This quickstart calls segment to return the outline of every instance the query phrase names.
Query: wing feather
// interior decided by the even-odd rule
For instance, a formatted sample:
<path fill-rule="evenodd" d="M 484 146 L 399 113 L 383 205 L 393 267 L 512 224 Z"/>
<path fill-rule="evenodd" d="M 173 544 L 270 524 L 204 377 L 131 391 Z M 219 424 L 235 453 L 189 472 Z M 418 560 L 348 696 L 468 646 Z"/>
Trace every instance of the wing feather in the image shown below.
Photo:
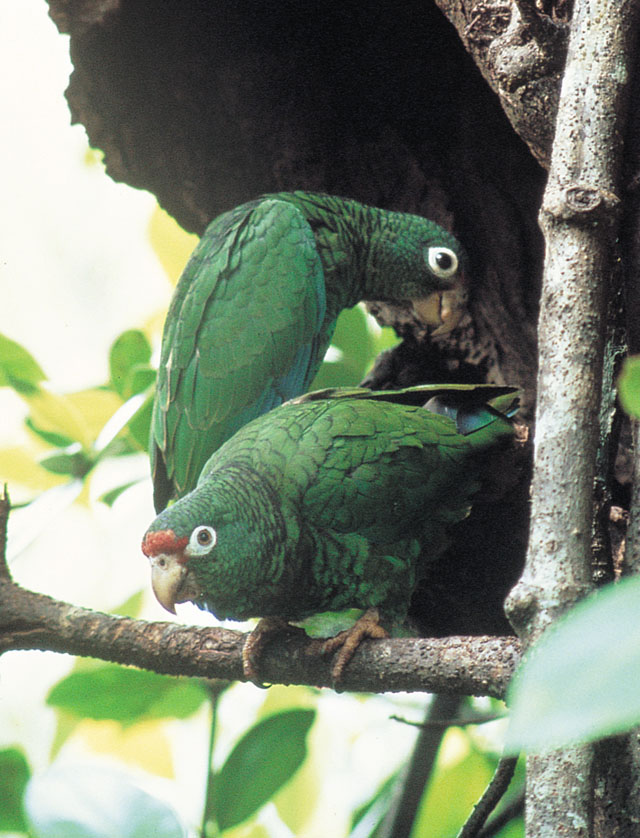
<path fill-rule="evenodd" d="M 193 488 L 207 459 L 220 445 L 249 420 L 306 390 L 321 361 L 330 336 L 324 323 L 326 304 L 323 268 L 310 225 L 294 204 L 270 197 L 241 206 L 212 221 L 180 279 L 166 319 L 152 426 L 152 456 L 154 476 L 165 472 L 170 485 L 155 485 L 156 508 L 162 508 L 172 496 L 181 496 Z M 156 458 L 163 458 L 165 469 L 156 468 Z"/>

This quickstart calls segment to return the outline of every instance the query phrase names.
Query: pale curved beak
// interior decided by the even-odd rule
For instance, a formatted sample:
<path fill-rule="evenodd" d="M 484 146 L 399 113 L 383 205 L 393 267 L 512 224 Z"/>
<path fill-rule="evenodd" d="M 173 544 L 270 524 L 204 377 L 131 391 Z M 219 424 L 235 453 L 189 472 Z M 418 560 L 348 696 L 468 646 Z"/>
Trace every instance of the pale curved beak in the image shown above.
<path fill-rule="evenodd" d="M 153 591 L 159 603 L 172 614 L 176 613 L 175 606 L 176 602 L 183 601 L 178 597 L 187 573 L 186 567 L 179 562 L 176 554 L 161 554 L 151 557 L 150 556 L 152 584 Z"/>
<path fill-rule="evenodd" d="M 413 309 L 420 320 L 428 326 L 436 327 L 430 335 L 435 336 L 447 334 L 457 326 L 467 311 L 466 305 L 468 296 L 465 280 L 460 276 L 458 283 L 449 289 L 436 291 L 425 298 L 412 300 Z"/>

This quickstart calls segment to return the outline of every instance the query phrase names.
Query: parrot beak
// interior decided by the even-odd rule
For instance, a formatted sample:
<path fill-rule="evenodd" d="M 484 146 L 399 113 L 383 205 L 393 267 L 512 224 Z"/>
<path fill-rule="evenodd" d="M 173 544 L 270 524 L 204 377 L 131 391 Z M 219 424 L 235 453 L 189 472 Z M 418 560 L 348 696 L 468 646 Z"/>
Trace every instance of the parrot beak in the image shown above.
<path fill-rule="evenodd" d="M 413 309 L 420 320 L 428 326 L 437 326 L 431 334 L 435 336 L 447 334 L 457 326 L 466 312 L 466 305 L 468 294 L 464 277 L 460 276 L 458 282 L 451 289 L 439 290 L 424 298 L 412 301 Z"/>
<path fill-rule="evenodd" d="M 150 557 L 153 591 L 159 603 L 172 614 L 176 614 L 175 606 L 176 602 L 185 601 L 179 598 L 179 593 L 187 574 L 187 568 L 180 563 L 176 554 L 160 554 Z"/>

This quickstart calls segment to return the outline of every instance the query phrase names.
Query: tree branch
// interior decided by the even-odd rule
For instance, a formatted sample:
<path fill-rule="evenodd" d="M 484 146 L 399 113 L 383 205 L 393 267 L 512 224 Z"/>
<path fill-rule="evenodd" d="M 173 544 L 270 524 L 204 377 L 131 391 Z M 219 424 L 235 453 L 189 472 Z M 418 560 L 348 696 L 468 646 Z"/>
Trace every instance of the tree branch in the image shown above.
<path fill-rule="evenodd" d="M 10 650 L 40 649 L 98 658 L 167 674 L 243 680 L 241 652 L 246 635 L 240 632 L 218 628 L 202 628 L 162 622 L 149 622 L 114 616 L 78 607 L 22 588 L 10 581 L 0 579 L 0 653 Z M 350 663 L 340 685 L 345 690 L 363 692 L 425 691 L 503 697 L 510 678 L 519 660 L 519 642 L 513 637 L 450 637 L 443 639 L 393 639 L 363 643 Z M 298 630 L 269 642 L 261 658 L 260 675 L 267 683 L 298 684 L 331 687 L 331 660 L 309 653 L 311 643 Z"/>
<path fill-rule="evenodd" d="M 0 654 L 12 650 L 45 650 L 91 657 L 152 670 L 160 673 L 243 681 L 242 649 L 247 635 L 232 630 L 184 626 L 173 623 L 144 621 L 110 615 L 76 606 L 23 588 L 11 580 L 6 562 L 6 546 L 1 534 L 6 534 L 10 505 L 6 491 L 0 499 Z M 369 692 L 418 691 L 504 697 L 508 683 L 519 661 L 519 642 L 514 637 L 450 637 L 443 639 L 393 639 L 362 643 L 339 683 L 342 690 Z M 300 630 L 292 628 L 292 632 L 270 640 L 260 659 L 261 678 L 268 683 L 297 684 L 332 687 L 331 660 L 309 652 L 318 647 Z"/>
<path fill-rule="evenodd" d="M 465 700 L 459 696 L 445 695 L 435 695 L 429 706 L 411 757 L 398 781 L 395 793 L 384 820 L 376 831 L 377 838 L 409 838 L 414 827 L 417 813 L 426 787 L 432 775 L 441 743 L 449 726 L 456 723 L 454 719 Z"/>
<path fill-rule="evenodd" d="M 6 557 L 7 531 L 10 508 L 10 501 L 6 484 L 0 499 L 0 580 L 6 580 L 11 581 L 11 578 Z"/>
<path fill-rule="evenodd" d="M 515 773 L 518 757 L 509 757 L 503 756 L 499 761 L 492 780 L 461 830 L 458 834 L 458 838 L 476 838 L 480 836 L 487 819 L 496 807 L 506 792 Z"/>
<path fill-rule="evenodd" d="M 602 386 L 607 280 L 610 273 L 621 205 L 617 195 L 626 100 L 626 85 L 632 68 L 629 61 L 638 2 L 576 0 L 566 68 L 562 88 L 550 172 L 540 217 L 547 244 L 539 326 L 540 352 L 530 540 L 524 575 L 508 599 L 509 616 L 528 647 L 544 629 L 591 588 L 591 548 L 594 480 L 599 436 L 599 414 Z M 557 835 L 581 837 L 592 834 L 593 814 L 592 783 L 592 747 L 586 746 L 529 758 L 527 766 L 527 836 Z"/>

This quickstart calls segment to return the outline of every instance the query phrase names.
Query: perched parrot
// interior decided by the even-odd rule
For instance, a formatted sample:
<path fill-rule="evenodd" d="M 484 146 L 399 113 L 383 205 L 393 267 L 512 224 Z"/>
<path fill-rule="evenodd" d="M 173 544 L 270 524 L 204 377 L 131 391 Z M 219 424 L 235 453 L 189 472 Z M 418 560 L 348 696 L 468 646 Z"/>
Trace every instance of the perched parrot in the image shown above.
<path fill-rule="evenodd" d="M 379 209 L 329 195 L 299 192 L 270 194 L 244 204 L 212 220 L 180 278 L 166 318 L 153 413 L 150 445 L 156 512 L 194 488 L 202 468 L 212 453 L 247 422 L 307 390 L 328 348 L 339 312 L 363 300 L 410 301 L 418 317 L 440 335 L 454 328 L 465 311 L 464 256 L 456 238 L 435 223 L 419 216 Z"/>
<path fill-rule="evenodd" d="M 243 655 L 245 677 L 257 681 L 256 658 L 264 636 L 284 623 L 302 621 L 311 615 L 357 608 L 365 612 L 353 626 L 325 644 L 325 652 L 339 649 L 332 672 L 336 681 L 363 636 L 387 636 L 387 630 L 402 623 L 424 562 L 437 560 L 447 546 L 447 529 L 467 516 L 488 461 L 514 435 L 510 417 L 518 406 L 514 388 L 479 385 L 425 386 L 376 393 L 362 388 L 318 391 L 286 403 L 246 425 L 214 453 L 203 470 L 196 488 L 159 514 L 143 537 L 142 550 L 150 561 L 153 591 L 161 604 L 175 614 L 175 603 L 191 601 L 222 619 L 263 618 L 245 644 Z"/>

